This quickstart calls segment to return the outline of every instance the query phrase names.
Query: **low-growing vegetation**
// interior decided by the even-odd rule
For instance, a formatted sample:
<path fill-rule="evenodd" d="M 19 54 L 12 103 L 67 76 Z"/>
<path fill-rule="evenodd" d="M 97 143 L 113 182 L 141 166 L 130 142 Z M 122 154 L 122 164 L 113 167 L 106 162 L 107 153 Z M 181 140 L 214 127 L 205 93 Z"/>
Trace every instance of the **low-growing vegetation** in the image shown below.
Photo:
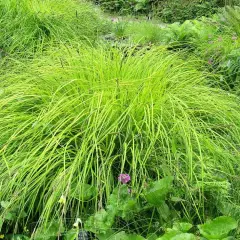
<path fill-rule="evenodd" d="M 240 239 L 240 163 L 240 70 L 240 8 L 234 5 L 234 1 L 200 1 L 196 4 L 188 1 L 113 1 L 99 1 L 100 7 L 120 15 L 127 13 L 135 16 L 108 16 L 91 3 L 77 0 L 52 1 L 30 0 L 7 0 L 0 2 L 0 25 L 2 30 L 0 34 L 0 133 L 0 239 L 23 240 L 31 239 L 40 240 L 87 240 L 91 239 L 108 240 L 182 240 Z M 154 11 L 159 13 L 158 17 L 150 21 L 139 15 L 148 15 Z M 165 12 L 171 7 L 173 12 Z"/>
<path fill-rule="evenodd" d="M 77 41 L 94 42 L 99 32 L 103 31 L 104 22 L 94 8 L 90 5 L 82 1 L 68 0 L 59 1 L 57 0 L 47 0 L 43 1 L 35 0 L 31 1 L 27 0 L 23 0 L 19 1 L 15 0 L 0 0 L 0 28 L 2 29 L 0 35 L 0 46 L 2 55 L 16 54 L 21 55 L 28 56 L 45 49 L 49 45 L 59 43 L 68 43 Z"/>

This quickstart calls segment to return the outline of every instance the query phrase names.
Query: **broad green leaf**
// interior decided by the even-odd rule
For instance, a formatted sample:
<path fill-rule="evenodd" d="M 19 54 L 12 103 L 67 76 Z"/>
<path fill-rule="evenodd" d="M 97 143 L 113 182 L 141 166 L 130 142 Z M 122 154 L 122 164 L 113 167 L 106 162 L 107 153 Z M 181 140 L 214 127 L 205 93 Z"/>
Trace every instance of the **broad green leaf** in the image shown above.
<path fill-rule="evenodd" d="M 94 233 L 101 233 L 106 234 L 111 228 L 114 222 L 115 214 L 115 212 L 108 211 L 108 212 L 103 209 L 99 211 L 92 216 L 89 217 L 85 223 L 85 229 Z"/>
<path fill-rule="evenodd" d="M 81 184 L 81 187 L 78 186 L 80 185 L 74 184 L 71 188 L 72 190 L 70 196 L 71 194 L 71 197 L 75 198 L 81 201 L 87 201 L 96 196 L 97 195 L 97 191 L 96 187 L 93 186 L 88 184 Z"/>
<path fill-rule="evenodd" d="M 147 235 L 147 239 L 150 240 L 157 240 L 158 236 L 154 233 L 152 234 Z"/>
<path fill-rule="evenodd" d="M 4 216 L 4 219 L 11 221 L 17 219 L 17 218 L 19 219 L 24 218 L 28 215 L 23 211 L 20 213 L 19 214 L 15 211 L 7 211 Z"/>
<path fill-rule="evenodd" d="M 139 235 L 133 234 L 129 234 L 127 240 L 145 240 L 145 238 Z"/>
<path fill-rule="evenodd" d="M 73 240 L 77 239 L 78 233 L 78 229 L 72 229 L 68 231 L 64 234 L 64 240 Z"/>
<path fill-rule="evenodd" d="M 112 229 L 110 229 L 104 233 L 97 233 L 96 235 L 97 239 L 102 240 L 107 240 L 105 239 L 109 240 L 109 238 L 113 236 L 115 233 Z"/>
<path fill-rule="evenodd" d="M 173 202 L 181 202 L 186 200 L 183 199 L 178 197 L 174 197 L 174 196 L 169 199 Z"/>
<path fill-rule="evenodd" d="M 144 194 L 147 201 L 155 206 L 160 206 L 165 199 L 167 195 L 170 191 L 172 188 L 173 177 L 166 177 L 162 179 L 161 180 L 150 183 L 149 187 L 146 190 Z"/>
<path fill-rule="evenodd" d="M 175 222 L 173 225 L 173 229 L 178 230 L 184 233 L 188 232 L 193 226 L 192 224 L 185 222 Z"/>
<path fill-rule="evenodd" d="M 42 226 L 37 229 L 36 234 L 34 238 L 34 240 L 47 240 L 56 239 L 56 237 L 60 235 L 64 232 L 64 228 L 61 223 L 57 222 L 53 222 L 46 225 L 47 226 Z"/>
<path fill-rule="evenodd" d="M 201 235 L 209 239 L 222 239 L 227 237 L 228 233 L 232 230 L 237 228 L 237 221 L 234 219 L 230 217 L 225 216 L 221 216 L 221 217 L 216 218 L 213 220 L 202 225 L 198 225 Z"/>
<path fill-rule="evenodd" d="M 123 231 L 121 232 L 120 232 L 116 234 L 115 234 L 109 238 L 107 239 L 110 240 L 144 240 L 146 239 L 142 237 L 142 236 L 134 234 L 128 234 Z"/>
<path fill-rule="evenodd" d="M 126 220 L 130 220 L 133 216 L 133 215 L 141 210 L 136 198 L 137 197 L 132 197 L 130 193 L 129 195 L 128 186 L 126 185 L 122 185 L 118 188 L 115 188 L 109 199 L 107 207 L 107 210 L 109 211 L 115 212 L 116 216 L 122 217 L 122 218 Z"/>
<path fill-rule="evenodd" d="M 172 240 L 197 240 L 196 236 L 192 234 L 188 233 L 182 233 L 177 235 L 174 237 L 170 239 Z"/>
<path fill-rule="evenodd" d="M 168 206 L 165 202 L 166 201 L 162 201 L 161 204 L 159 202 L 158 210 L 161 217 L 166 221 L 168 221 L 171 214 L 171 212 Z"/>
<path fill-rule="evenodd" d="M 177 230 L 170 230 L 170 231 L 164 234 L 164 235 L 157 239 L 158 240 L 170 240 L 174 237 L 182 233 L 181 231 Z"/>

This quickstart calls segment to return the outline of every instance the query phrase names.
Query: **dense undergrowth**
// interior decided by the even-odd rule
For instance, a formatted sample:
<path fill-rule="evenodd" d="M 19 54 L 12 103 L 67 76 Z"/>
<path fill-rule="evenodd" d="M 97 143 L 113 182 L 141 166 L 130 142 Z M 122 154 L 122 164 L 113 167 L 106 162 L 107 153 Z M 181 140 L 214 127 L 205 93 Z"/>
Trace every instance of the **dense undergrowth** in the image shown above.
<path fill-rule="evenodd" d="M 0 25 L 3 30 L 0 34 L 1 55 L 0 88 L 0 231 L 0 239 L 73 240 L 78 239 L 122 240 L 147 239 L 151 240 L 212 239 L 239 239 L 240 199 L 239 169 L 240 133 L 239 76 L 240 52 L 240 9 L 228 7 L 211 17 L 163 26 L 149 21 L 105 20 L 97 10 L 84 1 L 52 1 L 28 0 L 20 1 L 0 1 Z"/>
<path fill-rule="evenodd" d="M 239 5 L 240 4 L 238 0 L 90 0 L 101 7 L 105 11 L 115 13 L 116 12 L 121 15 L 126 15 L 130 14 L 135 16 L 146 15 L 150 18 L 155 17 L 161 19 L 161 21 L 169 23 L 179 22 L 183 22 L 186 20 L 198 18 L 204 16 L 208 17 L 217 12 L 219 7 Z"/>

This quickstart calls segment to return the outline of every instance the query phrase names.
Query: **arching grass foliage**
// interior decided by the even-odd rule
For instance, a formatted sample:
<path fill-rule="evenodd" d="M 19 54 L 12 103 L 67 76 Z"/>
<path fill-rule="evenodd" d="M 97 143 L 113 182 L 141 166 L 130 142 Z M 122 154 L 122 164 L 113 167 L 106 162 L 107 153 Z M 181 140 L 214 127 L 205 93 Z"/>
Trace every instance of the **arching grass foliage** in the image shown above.
<path fill-rule="evenodd" d="M 81 41 L 86 40 L 91 41 L 95 40 L 99 31 L 101 31 L 101 20 L 98 14 L 91 5 L 81 0 L 33 0 L 0 0 L 0 26 L 1 30 L 0 35 L 0 46 L 2 55 L 17 53 L 25 56 L 45 48 L 47 44 L 54 42 L 62 42 L 64 43 L 76 40 Z"/>
<path fill-rule="evenodd" d="M 103 47 L 80 49 L 70 49 L 62 47 L 59 51 L 52 49 L 46 58 L 38 59 L 27 65 L 16 64 L 13 71 L 1 76 L 0 85 L 0 199 L 9 202 L 11 208 L 19 208 L 19 214 L 25 210 L 27 217 L 17 222 L 25 224 L 40 220 L 47 222 L 54 219 L 63 219 L 80 217 L 102 207 L 116 184 L 119 173 L 128 173 L 131 177 L 131 185 L 140 190 L 149 179 L 159 179 L 170 174 L 175 177 L 176 190 L 173 196 L 179 200 L 182 214 L 190 219 L 203 218 L 211 201 L 214 206 L 219 200 L 239 204 L 239 177 L 240 112 L 238 99 L 224 91 L 208 87 L 205 83 L 205 76 L 193 67 L 199 63 L 180 60 L 177 54 L 169 54 L 164 49 L 156 48 L 149 51 L 141 51 L 127 50 L 123 52 L 116 49 L 107 50 Z M 86 189 L 89 184 L 96 188 L 98 194 L 86 198 Z M 67 200 L 63 208 L 59 202 L 63 197 Z M 216 214 L 222 211 L 217 205 L 214 210 Z M 5 216 L 3 210 L 0 216 Z"/>

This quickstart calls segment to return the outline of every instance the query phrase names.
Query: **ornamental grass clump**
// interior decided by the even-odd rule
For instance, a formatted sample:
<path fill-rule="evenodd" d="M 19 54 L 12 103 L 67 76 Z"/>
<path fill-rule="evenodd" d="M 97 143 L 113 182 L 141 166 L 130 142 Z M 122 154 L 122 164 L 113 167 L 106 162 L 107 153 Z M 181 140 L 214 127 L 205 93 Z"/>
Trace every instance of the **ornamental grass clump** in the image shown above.
<path fill-rule="evenodd" d="M 28 217 L 24 219 L 16 219 L 19 225 L 39 221 L 46 223 L 54 219 L 76 219 L 103 207 L 114 187 L 120 184 L 117 178 L 119 174 L 127 172 L 132 180 L 128 182 L 129 188 L 134 187 L 135 191 L 141 190 L 148 179 L 157 180 L 165 176 L 174 176 L 176 186 L 174 195 L 181 207 L 181 213 L 190 219 L 198 218 L 202 219 L 209 203 L 215 204 L 216 199 L 230 199 L 235 205 L 239 205 L 239 180 L 240 112 L 239 101 L 235 96 L 218 89 L 207 87 L 205 76 L 196 69 L 197 61 L 183 61 L 175 54 L 169 54 L 165 49 L 155 48 L 148 51 L 126 50 L 124 53 L 117 49 L 108 50 L 103 47 L 79 49 L 61 47 L 59 51 L 53 49 L 46 58 L 37 59 L 25 66 L 16 64 L 14 70 L 0 76 L 0 170 L 0 200 L 9 202 L 11 208 L 17 207 L 20 213 L 24 211 Z M 216 205 L 215 214 L 219 211 Z M 3 210 L 0 216 L 4 216 Z"/>
<path fill-rule="evenodd" d="M 0 0 L 0 26 L 1 30 L 0 35 L 0 47 L 3 55 L 15 54 L 26 55 L 45 49 L 47 44 L 59 42 L 66 43 L 70 41 L 86 41 L 93 42 L 96 38 L 99 30 L 101 32 L 101 21 L 99 15 L 91 5 L 83 1 L 73 0 L 22 0 Z"/>

